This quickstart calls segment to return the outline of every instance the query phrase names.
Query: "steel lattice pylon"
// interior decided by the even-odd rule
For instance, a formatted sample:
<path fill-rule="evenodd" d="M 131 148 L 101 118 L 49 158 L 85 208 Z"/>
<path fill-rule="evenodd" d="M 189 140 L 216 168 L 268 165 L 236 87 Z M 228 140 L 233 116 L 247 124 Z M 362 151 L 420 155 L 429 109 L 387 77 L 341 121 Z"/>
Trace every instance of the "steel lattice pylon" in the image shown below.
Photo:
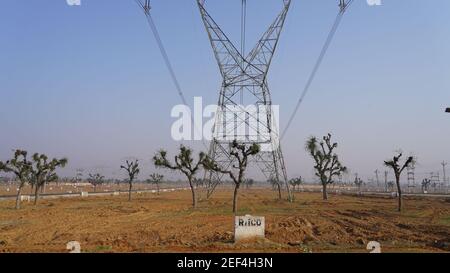
<path fill-rule="evenodd" d="M 252 160 L 261 170 L 267 179 L 274 179 L 279 183 L 284 183 L 288 193 L 289 200 L 292 200 L 291 192 L 287 181 L 287 175 L 280 143 L 279 132 L 275 123 L 270 92 L 267 82 L 267 74 L 292 0 L 282 0 L 283 5 L 282 10 L 248 55 L 244 51 L 239 51 L 210 15 L 205 7 L 205 0 L 197 0 L 198 6 L 216 58 L 223 80 L 219 98 L 209 155 L 213 160 L 223 168 L 229 169 L 233 164 L 233 160 L 230 156 L 230 144 L 235 138 L 241 143 L 257 143 L 264 147 L 261 152 Z M 205 177 L 210 185 L 208 193 L 211 194 L 222 179 L 222 175 L 215 173 L 206 173 Z M 242 105 L 254 105 L 257 112 L 252 112 Z M 244 123 L 249 130 L 242 131 L 238 129 Z M 235 115 L 228 115 L 231 111 Z"/>

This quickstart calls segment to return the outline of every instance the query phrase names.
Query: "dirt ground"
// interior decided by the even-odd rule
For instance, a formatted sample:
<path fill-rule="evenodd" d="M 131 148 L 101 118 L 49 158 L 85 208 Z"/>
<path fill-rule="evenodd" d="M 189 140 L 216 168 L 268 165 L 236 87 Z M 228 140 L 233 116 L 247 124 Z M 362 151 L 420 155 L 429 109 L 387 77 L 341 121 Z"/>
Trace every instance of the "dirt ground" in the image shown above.
<path fill-rule="evenodd" d="M 321 201 L 321 193 L 296 193 L 294 203 L 276 199 L 276 192 L 269 190 L 251 189 L 241 191 L 239 198 L 239 215 L 249 214 L 266 217 L 266 239 L 234 244 L 233 239 L 234 222 L 231 207 L 232 191 L 220 189 L 210 200 L 201 200 L 197 209 L 190 208 L 190 191 L 184 191 L 156 194 L 148 193 L 134 196 L 134 201 L 128 202 L 126 196 L 96 197 L 41 200 L 37 206 L 27 202 L 19 212 L 13 209 L 14 201 L 0 201 L 0 252 L 67 252 L 66 245 L 69 241 L 80 241 L 82 252 L 366 252 L 367 242 L 374 240 L 380 242 L 383 252 L 450 252 L 450 200 L 406 198 L 403 213 L 396 212 L 396 199 L 385 198 L 354 197 L 330 194 L 330 201 Z"/>

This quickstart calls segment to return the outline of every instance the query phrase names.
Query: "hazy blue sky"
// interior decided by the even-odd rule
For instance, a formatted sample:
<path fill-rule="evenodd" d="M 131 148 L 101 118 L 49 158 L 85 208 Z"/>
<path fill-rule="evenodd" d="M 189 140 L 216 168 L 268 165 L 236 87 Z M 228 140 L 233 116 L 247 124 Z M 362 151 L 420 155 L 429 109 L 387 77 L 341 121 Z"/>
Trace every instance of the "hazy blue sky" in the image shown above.
<path fill-rule="evenodd" d="M 145 163 L 142 178 L 153 170 L 149 159 L 159 147 L 167 147 L 172 153 L 178 144 L 171 140 L 170 127 L 174 120 L 170 116 L 170 109 L 180 102 L 142 12 L 132 0 L 83 0 L 80 7 L 69 7 L 64 0 L 3 0 L 0 9 L 0 159 L 7 159 L 15 147 L 35 152 L 44 152 L 52 156 L 68 156 L 70 163 L 63 175 L 74 175 L 76 168 L 102 172 L 108 176 L 121 174 L 118 168 L 121 160 L 127 157 L 138 157 Z M 439 164 L 442 160 L 450 161 L 450 115 L 442 112 L 450 102 L 450 0 L 382 0 L 383 6 L 369 7 L 365 0 L 357 0 L 346 15 L 317 77 L 291 129 L 282 144 L 289 175 L 312 177 L 312 162 L 303 149 L 307 136 L 332 133 L 340 145 L 339 150 L 343 163 L 366 179 L 373 176 L 375 168 L 383 171 L 382 162 L 400 148 L 408 154 L 413 153 L 419 157 L 418 179 L 426 172 L 442 170 Z M 269 75 L 269 82 L 274 103 L 280 105 L 282 129 L 292 111 L 337 12 L 337 0 L 294 0 Z M 183 89 L 191 104 L 194 96 L 202 96 L 207 103 L 216 103 L 221 80 L 195 0 L 152 0 L 153 14 Z M 282 0 L 248 0 L 248 42 L 249 48 L 280 10 Z M 211 13 L 233 39 L 239 38 L 239 0 L 208 0 Z M 197 143 L 187 143 L 198 150 L 203 147 Z"/>

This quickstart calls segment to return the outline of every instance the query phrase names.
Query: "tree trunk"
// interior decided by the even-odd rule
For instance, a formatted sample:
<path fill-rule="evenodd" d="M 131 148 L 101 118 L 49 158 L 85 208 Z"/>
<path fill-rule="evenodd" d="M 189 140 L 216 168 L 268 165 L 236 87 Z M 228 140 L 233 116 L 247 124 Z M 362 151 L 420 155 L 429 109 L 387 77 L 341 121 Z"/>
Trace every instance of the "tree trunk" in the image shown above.
<path fill-rule="evenodd" d="M 396 181 L 398 194 L 398 212 L 401 212 L 402 208 L 402 193 L 400 183 L 400 177 L 396 177 Z"/>
<path fill-rule="evenodd" d="M 22 182 L 19 186 L 19 191 L 17 192 L 16 201 L 15 209 L 20 209 L 20 200 L 21 202 L 20 198 L 23 186 Z"/>
<path fill-rule="evenodd" d="M 236 214 L 237 210 L 237 204 L 238 192 L 240 184 L 235 184 L 235 186 L 233 198 L 233 213 Z"/>
<path fill-rule="evenodd" d="M 35 187 L 35 194 L 34 205 L 36 205 L 39 197 L 39 187 L 37 184 Z"/>
<path fill-rule="evenodd" d="M 327 185 L 326 183 L 322 183 L 323 188 L 322 192 L 323 190 L 323 200 L 328 200 L 327 189 Z"/>
<path fill-rule="evenodd" d="M 279 180 L 277 184 L 278 192 L 278 199 L 282 200 L 280 199 L 282 199 L 281 190 L 281 186 Z"/>
<path fill-rule="evenodd" d="M 131 197 L 132 185 L 132 181 L 130 181 L 129 184 L 129 194 L 128 201 L 131 201 Z"/>
<path fill-rule="evenodd" d="M 159 183 L 156 183 L 157 191 L 157 195 L 160 195 L 160 190 Z"/>
<path fill-rule="evenodd" d="M 191 189 L 192 197 L 192 202 L 193 208 L 196 208 L 197 206 L 197 201 L 195 189 L 191 180 L 193 179 L 189 178 L 189 184 Z"/>
<path fill-rule="evenodd" d="M 289 202 L 293 202 L 294 198 L 293 192 L 292 194 L 288 181 L 287 183 L 287 179 L 285 182 L 288 196 L 288 200 Z"/>
<path fill-rule="evenodd" d="M 96 186 L 98 185 L 94 185 L 94 192 L 96 192 Z"/>

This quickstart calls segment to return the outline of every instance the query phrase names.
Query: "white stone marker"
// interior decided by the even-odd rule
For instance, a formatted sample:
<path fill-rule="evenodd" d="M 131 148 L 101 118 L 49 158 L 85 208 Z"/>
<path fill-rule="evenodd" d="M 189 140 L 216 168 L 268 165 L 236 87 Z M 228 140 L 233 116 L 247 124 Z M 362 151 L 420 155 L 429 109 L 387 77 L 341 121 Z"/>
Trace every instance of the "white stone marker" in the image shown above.
<path fill-rule="evenodd" d="M 379 242 L 375 241 L 370 241 L 367 246 L 367 250 L 371 250 L 370 253 L 381 253 L 381 244 Z"/>
<path fill-rule="evenodd" d="M 21 195 L 20 197 L 20 201 L 26 201 L 30 202 L 30 196 L 28 195 Z"/>
<path fill-rule="evenodd" d="M 79 242 L 75 241 L 72 241 L 67 243 L 66 248 L 68 250 L 70 250 L 69 253 L 81 253 L 81 246 Z"/>
<path fill-rule="evenodd" d="M 235 242 L 245 239 L 260 238 L 265 238 L 265 218 L 263 217 L 254 216 L 248 215 L 243 216 L 235 216 L 235 228 L 234 232 Z"/>
<path fill-rule="evenodd" d="M 81 192 L 81 197 L 88 197 L 89 193 L 88 195 L 88 192 Z"/>
<path fill-rule="evenodd" d="M 119 196 L 121 194 L 119 192 L 115 192 L 114 191 L 113 196 Z"/>

